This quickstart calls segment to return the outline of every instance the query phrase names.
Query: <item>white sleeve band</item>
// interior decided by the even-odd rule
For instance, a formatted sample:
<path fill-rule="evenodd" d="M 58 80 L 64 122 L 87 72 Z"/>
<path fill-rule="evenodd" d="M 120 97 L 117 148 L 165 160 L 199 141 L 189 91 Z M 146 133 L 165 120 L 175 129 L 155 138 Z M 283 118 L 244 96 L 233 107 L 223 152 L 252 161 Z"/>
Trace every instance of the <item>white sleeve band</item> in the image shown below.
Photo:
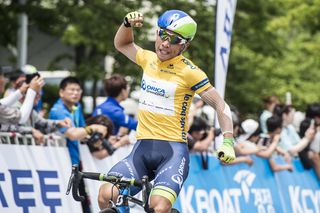
<path fill-rule="evenodd" d="M 36 92 L 33 90 L 29 88 L 27 91 L 26 97 L 20 109 L 21 115 L 19 122 L 19 124 L 21 124 L 26 123 L 28 119 L 33 108 L 35 96 L 36 96 Z"/>
<path fill-rule="evenodd" d="M 8 96 L 0 100 L 0 103 L 5 106 L 10 106 L 14 104 L 16 102 L 23 96 L 20 91 L 19 89 L 15 91 L 15 92 Z"/>
<path fill-rule="evenodd" d="M 223 112 L 232 122 L 232 114 L 229 106 L 225 101 L 225 106 Z"/>

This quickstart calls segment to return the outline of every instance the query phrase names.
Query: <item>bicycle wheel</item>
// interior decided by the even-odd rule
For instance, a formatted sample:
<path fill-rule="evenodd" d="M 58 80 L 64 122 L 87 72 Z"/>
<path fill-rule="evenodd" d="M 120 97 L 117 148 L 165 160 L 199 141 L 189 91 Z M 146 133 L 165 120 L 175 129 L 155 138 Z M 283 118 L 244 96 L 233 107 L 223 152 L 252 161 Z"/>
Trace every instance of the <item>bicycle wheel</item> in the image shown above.
<path fill-rule="evenodd" d="M 113 208 L 107 208 L 102 210 L 98 213 L 120 213 L 117 209 Z"/>

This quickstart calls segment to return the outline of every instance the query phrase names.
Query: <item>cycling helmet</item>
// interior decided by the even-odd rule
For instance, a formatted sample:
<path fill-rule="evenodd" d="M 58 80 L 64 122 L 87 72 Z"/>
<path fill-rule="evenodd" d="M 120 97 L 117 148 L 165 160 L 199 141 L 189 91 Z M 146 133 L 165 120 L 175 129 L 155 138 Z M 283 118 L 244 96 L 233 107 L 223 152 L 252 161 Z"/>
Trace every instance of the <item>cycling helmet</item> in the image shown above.
<path fill-rule="evenodd" d="M 178 10 L 169 10 L 167 11 L 166 11 L 159 17 L 158 22 L 158 26 L 161 28 L 166 29 L 178 34 L 184 38 L 190 41 L 193 39 L 196 33 L 197 25 L 195 21 L 186 13 L 182 11 Z"/>

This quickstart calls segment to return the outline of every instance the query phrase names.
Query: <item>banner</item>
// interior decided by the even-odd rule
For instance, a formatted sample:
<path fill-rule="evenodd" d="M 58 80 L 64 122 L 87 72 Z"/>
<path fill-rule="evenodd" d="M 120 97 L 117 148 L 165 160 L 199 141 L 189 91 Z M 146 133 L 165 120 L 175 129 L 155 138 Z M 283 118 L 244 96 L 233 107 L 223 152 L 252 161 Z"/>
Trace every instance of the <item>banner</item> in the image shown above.
<path fill-rule="evenodd" d="M 236 0 L 217 0 L 216 23 L 216 38 L 215 61 L 215 87 L 220 95 L 224 98 L 226 80 L 228 65 L 230 49 L 233 21 L 234 23 L 234 17 L 236 9 Z"/>
<path fill-rule="evenodd" d="M 283 208 L 283 212 L 300 213 L 311 212 L 320 213 L 320 181 L 316 181 L 316 175 L 313 170 L 305 170 L 302 164 L 299 160 L 293 160 L 294 168 L 294 174 L 288 171 L 276 173 L 275 177 L 280 195 Z M 282 158 L 279 158 L 275 160 L 279 164 L 284 162 Z"/>
<path fill-rule="evenodd" d="M 303 170 L 300 160 L 294 160 L 294 172 L 285 171 L 274 173 L 271 171 L 268 160 L 252 156 L 254 163 L 251 167 L 246 164 L 241 164 L 224 166 L 214 157 L 209 157 L 209 169 L 204 171 L 201 167 L 201 163 L 200 156 L 194 155 L 190 155 L 190 170 L 189 175 L 184 185 L 174 206 L 183 213 L 201 213 L 228 212 L 232 213 L 249 212 L 267 213 L 284 212 L 290 212 L 299 213 L 312 212 L 319 213 L 320 203 L 320 184 L 313 171 Z"/>
<path fill-rule="evenodd" d="M 217 0 L 216 21 L 216 32 L 215 67 L 215 78 L 214 86 L 221 97 L 224 98 L 225 92 L 225 88 L 227 75 L 228 67 L 229 56 L 231 43 L 232 29 L 236 9 L 236 5 L 237 1 L 235 0 Z M 223 139 L 222 135 L 215 138 L 215 149 L 218 149 L 222 143 Z M 217 114 L 215 114 L 215 121 L 214 125 L 216 129 L 220 127 L 217 117 Z"/>
<path fill-rule="evenodd" d="M 73 200 L 72 196 L 65 195 L 69 177 L 71 173 L 71 161 L 66 147 L 51 147 L 24 145 L 8 145 L 0 144 L 0 212 L 3 213 L 43 213 L 76 212 L 82 212 L 81 204 Z"/>

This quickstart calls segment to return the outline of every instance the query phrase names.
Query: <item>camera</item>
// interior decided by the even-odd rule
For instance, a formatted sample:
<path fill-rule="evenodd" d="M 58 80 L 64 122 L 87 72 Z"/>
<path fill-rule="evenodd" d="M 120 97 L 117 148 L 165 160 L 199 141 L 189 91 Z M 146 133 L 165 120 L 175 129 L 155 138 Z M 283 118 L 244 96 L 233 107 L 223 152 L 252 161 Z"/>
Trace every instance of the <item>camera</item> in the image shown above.
<path fill-rule="evenodd" d="M 107 139 L 104 138 L 102 134 L 98 132 L 94 132 L 87 141 L 87 144 L 89 147 L 90 152 L 100 151 L 102 149 L 106 149 L 109 155 L 112 155 L 116 149 L 109 143 Z"/>
<path fill-rule="evenodd" d="M 26 77 L 26 83 L 29 84 L 32 80 L 32 79 L 36 77 L 40 77 L 40 74 L 37 72 L 33 74 L 27 74 Z"/>

